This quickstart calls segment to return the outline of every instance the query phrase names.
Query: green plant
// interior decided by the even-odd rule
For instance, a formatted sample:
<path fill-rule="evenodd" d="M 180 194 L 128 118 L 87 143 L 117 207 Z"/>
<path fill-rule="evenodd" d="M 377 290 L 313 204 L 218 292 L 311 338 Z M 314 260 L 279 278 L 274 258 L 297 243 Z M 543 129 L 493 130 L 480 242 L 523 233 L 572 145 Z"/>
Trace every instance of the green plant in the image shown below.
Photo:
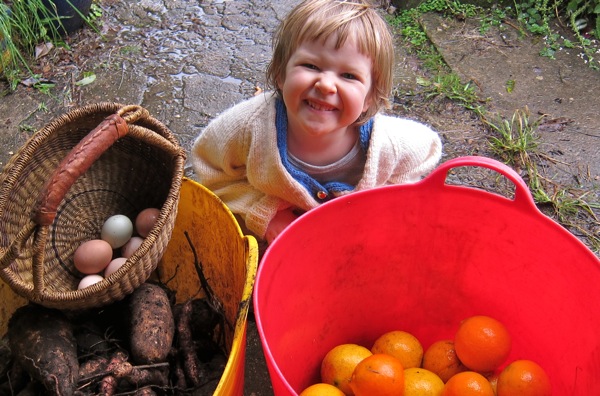
<path fill-rule="evenodd" d="M 539 137 L 536 132 L 542 118 L 535 121 L 530 120 L 529 109 L 516 110 L 510 120 L 497 116 L 490 120 L 483 120 L 495 133 L 489 137 L 489 142 L 493 152 L 495 154 L 506 163 L 514 167 L 519 168 L 526 166 L 530 161 L 529 156 L 529 152 L 534 151 L 538 146 Z"/>
<path fill-rule="evenodd" d="M 48 7 L 43 0 L 15 0 L 7 4 L 0 4 L 0 63 L 0 73 L 9 83 L 11 90 L 15 89 L 23 73 L 33 74 L 30 64 L 36 45 L 42 42 L 50 42 L 56 45 L 64 45 L 62 33 L 64 30 L 61 19 L 58 15 L 55 7 Z M 68 0 L 67 1 L 87 23 L 91 25 L 91 19 L 84 15 Z"/>
<path fill-rule="evenodd" d="M 481 23 L 480 32 L 483 36 L 491 27 L 503 28 L 503 21 L 505 21 L 510 10 L 509 6 L 505 8 L 499 8 L 495 7 L 491 9 L 481 17 Z"/>
<path fill-rule="evenodd" d="M 420 18 L 424 13 L 431 12 L 437 12 L 445 15 L 458 17 L 462 18 L 473 17 L 478 14 L 480 8 L 471 4 L 463 4 L 458 1 L 442 0 L 426 0 L 418 5 L 417 7 L 404 10 L 388 18 L 389 25 L 397 30 L 405 42 L 409 44 L 408 49 L 414 51 L 424 63 L 425 67 L 435 71 L 448 71 L 440 54 L 430 42 L 420 23 Z"/>
<path fill-rule="evenodd" d="M 484 34 L 493 26 L 500 28 L 511 18 L 517 19 L 518 25 L 510 24 L 524 35 L 526 32 L 543 38 L 545 45 L 540 52 L 541 56 L 554 58 L 556 52 L 563 48 L 574 48 L 580 46 L 582 53 L 582 57 L 589 66 L 595 69 L 600 69 L 600 60 L 598 60 L 600 33 L 600 0 L 513 0 L 513 5 L 502 8 L 494 6 L 487 9 L 449 0 L 426 0 L 414 8 L 400 11 L 397 15 L 390 18 L 390 24 L 399 29 L 402 36 L 407 44 L 423 59 L 435 59 L 435 50 L 431 48 L 429 41 L 419 22 L 421 15 L 428 12 L 436 12 L 447 16 L 461 19 L 477 17 L 481 22 L 480 32 Z M 576 39 L 577 44 L 553 30 L 551 22 L 555 20 L 570 27 Z M 439 68 L 439 63 L 432 62 L 435 68 Z"/>
<path fill-rule="evenodd" d="M 498 116 L 491 120 L 484 120 L 492 132 L 488 139 L 493 152 L 504 162 L 510 165 L 522 174 L 536 203 L 542 207 L 549 207 L 552 215 L 562 224 L 584 237 L 595 250 L 600 250 L 600 237 L 579 224 L 583 222 L 599 222 L 594 210 L 600 209 L 600 203 L 588 202 L 585 198 L 589 192 L 581 193 L 572 188 L 559 187 L 548 178 L 544 177 L 537 164 L 539 158 L 550 162 L 551 159 L 538 151 L 539 137 L 537 131 L 543 117 L 531 121 L 528 109 L 514 111 L 515 112 L 510 120 Z"/>
<path fill-rule="evenodd" d="M 600 39 L 600 0 L 552 0 L 524 0 L 514 3 L 515 14 L 518 21 L 531 33 L 543 37 L 546 45 L 539 54 L 553 59 L 556 51 L 563 47 L 573 48 L 574 44 L 569 40 L 554 32 L 550 24 L 550 19 L 557 19 L 561 22 L 565 21 L 570 27 L 581 49 L 584 60 L 591 68 L 600 69 L 599 64 L 596 60 L 597 46 L 593 41 Z"/>
<path fill-rule="evenodd" d="M 425 95 L 426 99 L 431 99 L 435 97 L 443 97 L 459 103 L 464 107 L 476 113 L 477 115 L 482 116 L 485 112 L 484 106 L 481 104 L 486 102 L 481 100 L 477 94 L 473 85 L 470 83 L 463 84 L 459 76 L 455 73 L 439 73 L 430 80 L 424 79 L 419 79 L 418 82 L 420 85 L 425 87 Z"/>

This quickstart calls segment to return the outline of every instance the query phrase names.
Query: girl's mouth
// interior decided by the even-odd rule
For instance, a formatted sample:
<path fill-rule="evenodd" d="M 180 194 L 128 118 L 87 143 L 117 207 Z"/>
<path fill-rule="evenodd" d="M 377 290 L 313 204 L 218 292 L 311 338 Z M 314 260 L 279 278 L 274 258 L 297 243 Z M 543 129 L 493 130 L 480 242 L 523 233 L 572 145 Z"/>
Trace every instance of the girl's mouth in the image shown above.
<path fill-rule="evenodd" d="M 310 107 L 316 110 L 321 111 L 334 111 L 335 107 L 326 104 L 320 103 L 315 102 L 310 100 L 305 100 L 305 103 Z"/>

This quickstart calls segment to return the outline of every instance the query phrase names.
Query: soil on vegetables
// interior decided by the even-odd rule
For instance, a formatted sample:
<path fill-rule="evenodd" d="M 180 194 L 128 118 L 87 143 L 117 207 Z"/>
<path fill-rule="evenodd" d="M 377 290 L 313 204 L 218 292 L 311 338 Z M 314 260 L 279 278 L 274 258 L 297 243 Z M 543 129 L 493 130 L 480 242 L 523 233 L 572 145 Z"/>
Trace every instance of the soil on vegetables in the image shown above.
<path fill-rule="evenodd" d="M 0 350 L 0 365 L 1 373 L 0 394 L 14 394 L 70 396 L 135 394 L 140 395 L 212 395 L 222 376 L 227 360 L 227 354 L 219 336 L 222 329 L 222 314 L 213 310 L 206 299 L 195 299 L 175 304 L 173 293 L 159 285 L 145 283 L 125 299 L 105 307 L 76 313 L 59 311 L 32 304 L 21 307 L 11 317 L 7 334 Z"/>

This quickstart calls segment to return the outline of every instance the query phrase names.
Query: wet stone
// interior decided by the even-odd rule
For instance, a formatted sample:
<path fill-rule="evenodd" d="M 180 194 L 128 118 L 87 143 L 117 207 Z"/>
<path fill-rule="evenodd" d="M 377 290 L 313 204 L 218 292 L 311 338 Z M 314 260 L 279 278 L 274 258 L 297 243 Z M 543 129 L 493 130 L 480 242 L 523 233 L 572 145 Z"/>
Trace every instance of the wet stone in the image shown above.
<path fill-rule="evenodd" d="M 240 82 L 230 82 L 210 75 L 200 74 L 199 75 L 191 76 L 184 79 L 185 87 L 184 105 L 188 108 L 213 117 L 230 107 L 244 99 L 240 91 Z"/>

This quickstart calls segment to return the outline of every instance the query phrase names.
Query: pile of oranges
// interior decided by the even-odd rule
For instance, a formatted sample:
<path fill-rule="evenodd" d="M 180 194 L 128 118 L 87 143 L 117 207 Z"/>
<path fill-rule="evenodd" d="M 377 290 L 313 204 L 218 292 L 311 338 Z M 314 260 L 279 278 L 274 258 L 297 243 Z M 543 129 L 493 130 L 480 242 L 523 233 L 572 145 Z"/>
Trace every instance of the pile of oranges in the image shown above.
<path fill-rule="evenodd" d="M 530 360 L 514 360 L 501 369 L 510 354 L 512 345 L 511 336 L 506 328 L 500 321 L 488 316 L 479 315 L 467 318 L 460 323 L 453 339 L 441 340 L 433 343 L 425 351 L 420 341 L 413 335 L 402 330 L 391 331 L 380 336 L 369 349 L 357 344 L 343 344 L 330 349 L 321 362 L 321 382 L 305 389 L 299 396 L 490 396 L 551 396 L 550 378 L 538 364 Z"/>

